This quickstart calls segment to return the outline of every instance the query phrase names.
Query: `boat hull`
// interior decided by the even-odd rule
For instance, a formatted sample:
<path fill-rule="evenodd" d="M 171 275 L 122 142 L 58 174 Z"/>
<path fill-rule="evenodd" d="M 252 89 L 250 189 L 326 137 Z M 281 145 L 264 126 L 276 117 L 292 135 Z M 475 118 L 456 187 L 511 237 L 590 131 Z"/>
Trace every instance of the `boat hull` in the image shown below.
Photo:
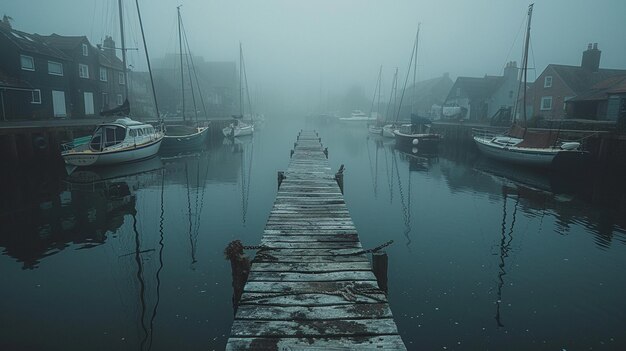
<path fill-rule="evenodd" d="M 239 127 L 227 127 L 223 128 L 222 132 L 225 137 L 237 137 L 242 136 L 249 135 L 253 134 L 254 130 L 254 126 L 252 125 L 245 125 L 247 126 Z"/>
<path fill-rule="evenodd" d="M 396 142 L 396 146 L 403 148 L 411 148 L 415 147 L 423 151 L 433 151 L 437 149 L 439 144 L 441 140 L 441 136 L 438 134 L 405 134 L 400 132 L 396 130 L 392 133 L 394 133 Z"/>
<path fill-rule="evenodd" d="M 208 127 L 203 127 L 197 132 L 192 134 L 173 136 L 175 135 L 165 135 L 163 139 L 160 151 L 165 153 L 170 152 L 182 151 L 198 149 L 202 147 L 205 143 L 207 139 L 208 131 Z"/>
<path fill-rule="evenodd" d="M 159 150 L 162 141 L 162 137 L 145 144 L 119 150 L 98 152 L 89 151 L 64 153 L 62 156 L 66 164 L 79 167 L 92 166 L 101 166 L 134 162 L 151 158 L 155 156 Z"/>
<path fill-rule="evenodd" d="M 368 127 L 369 133 L 380 135 L 382 135 L 383 129 L 382 127 L 376 126 L 372 126 L 372 125 Z"/>
<path fill-rule="evenodd" d="M 393 125 L 384 125 L 382 131 L 382 136 L 384 137 L 391 138 L 395 138 L 394 129 L 395 129 Z"/>
<path fill-rule="evenodd" d="M 508 146 L 503 146 L 492 143 L 489 138 L 474 137 L 475 142 L 480 151 L 488 157 L 497 160 L 522 165 L 536 167 L 549 167 L 558 153 L 568 151 L 556 149 L 543 149 L 521 148 Z"/>

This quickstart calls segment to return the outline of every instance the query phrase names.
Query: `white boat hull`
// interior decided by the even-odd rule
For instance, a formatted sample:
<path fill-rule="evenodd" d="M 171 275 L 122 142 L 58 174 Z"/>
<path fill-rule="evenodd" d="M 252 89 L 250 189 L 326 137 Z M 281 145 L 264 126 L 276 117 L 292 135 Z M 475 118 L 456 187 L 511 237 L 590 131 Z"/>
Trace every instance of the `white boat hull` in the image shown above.
<path fill-rule="evenodd" d="M 492 138 L 474 137 L 474 140 L 480 151 L 489 157 L 501 161 L 535 167 L 549 167 L 558 153 L 563 152 L 572 152 L 566 150 L 551 148 L 529 148 L 499 145 L 491 142 Z"/>
<path fill-rule="evenodd" d="M 223 128 L 223 135 L 226 137 L 235 137 L 249 135 L 253 134 L 254 130 L 254 126 L 252 125 L 247 125 L 245 126 L 227 127 Z"/>
<path fill-rule="evenodd" d="M 383 130 L 382 127 L 370 125 L 368 128 L 369 132 L 373 134 L 376 134 L 381 135 Z"/>
<path fill-rule="evenodd" d="M 133 162 L 147 159 L 156 155 L 162 141 L 162 137 L 154 141 L 145 144 L 118 150 L 97 152 L 88 150 L 75 152 L 67 152 L 62 154 L 65 163 L 69 165 L 82 167 L 91 166 L 100 166 Z"/>
<path fill-rule="evenodd" d="M 344 118 L 339 118 L 339 121 L 344 122 L 375 122 L 377 118 L 373 117 L 342 117 Z"/>

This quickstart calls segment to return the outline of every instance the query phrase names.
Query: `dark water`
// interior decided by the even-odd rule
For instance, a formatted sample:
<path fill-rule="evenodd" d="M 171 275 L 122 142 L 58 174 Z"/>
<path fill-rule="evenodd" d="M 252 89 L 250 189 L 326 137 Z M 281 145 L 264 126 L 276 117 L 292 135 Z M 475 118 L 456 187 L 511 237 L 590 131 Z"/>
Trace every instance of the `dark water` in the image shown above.
<path fill-rule="evenodd" d="M 389 299 L 401 334 L 409 349 L 505 350 L 626 350 L 626 274 L 626 219 L 624 186 L 608 177 L 582 178 L 573 173 L 566 176 L 530 173 L 487 162 L 471 150 L 443 148 L 438 157 L 414 157 L 393 149 L 393 142 L 369 137 L 365 127 L 307 126 L 319 130 L 334 169 L 345 163 L 345 196 L 364 247 L 374 247 L 392 238 L 395 242 L 389 249 Z M 61 171 L 52 167 L 37 171 L 3 168 L 0 205 L 0 278 L 0 350 L 204 350 L 223 349 L 229 333 L 233 315 L 230 263 L 224 259 L 223 250 L 229 241 L 239 239 L 250 245 L 258 243 L 276 193 L 276 171 L 286 168 L 297 131 L 307 125 L 298 121 L 288 124 L 268 124 L 251 138 L 214 145 L 200 153 L 179 158 L 155 159 L 140 164 L 75 175 L 66 180 Z"/>

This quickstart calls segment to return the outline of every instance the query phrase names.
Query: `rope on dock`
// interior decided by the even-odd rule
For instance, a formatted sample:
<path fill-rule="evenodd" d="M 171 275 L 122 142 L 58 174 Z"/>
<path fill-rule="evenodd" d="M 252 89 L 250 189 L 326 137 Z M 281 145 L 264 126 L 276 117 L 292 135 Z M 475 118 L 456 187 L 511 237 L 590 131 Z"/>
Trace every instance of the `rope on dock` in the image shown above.
<path fill-rule="evenodd" d="M 357 296 L 360 296 L 368 298 L 380 303 L 384 303 L 387 302 L 372 295 L 373 294 L 385 293 L 378 289 L 366 288 L 360 288 L 351 282 L 341 288 L 333 290 L 306 291 L 262 294 L 251 295 L 241 299 L 239 303 L 241 304 L 269 298 L 298 295 L 311 294 L 317 294 L 332 295 L 342 297 L 345 301 L 353 302 L 357 300 Z"/>
<path fill-rule="evenodd" d="M 395 241 L 391 240 L 390 240 L 378 246 L 371 249 L 357 251 L 357 252 L 350 253 L 344 254 L 337 254 L 343 256 L 347 256 L 358 255 L 363 254 L 376 252 L 390 245 Z"/>

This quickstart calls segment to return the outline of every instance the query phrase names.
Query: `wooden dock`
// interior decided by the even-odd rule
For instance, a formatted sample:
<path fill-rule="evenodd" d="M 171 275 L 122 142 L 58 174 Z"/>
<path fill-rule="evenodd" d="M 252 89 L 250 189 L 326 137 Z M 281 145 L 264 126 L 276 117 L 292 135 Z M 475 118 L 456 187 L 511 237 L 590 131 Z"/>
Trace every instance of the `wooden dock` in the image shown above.
<path fill-rule="evenodd" d="M 235 317 L 226 350 L 406 350 L 395 323 L 384 292 L 380 289 L 367 256 L 363 249 L 334 174 L 330 169 L 325 151 L 316 132 L 303 130 L 296 141 L 288 169 L 279 178 L 279 189 L 262 238 L 262 248 L 256 253 Z"/>

